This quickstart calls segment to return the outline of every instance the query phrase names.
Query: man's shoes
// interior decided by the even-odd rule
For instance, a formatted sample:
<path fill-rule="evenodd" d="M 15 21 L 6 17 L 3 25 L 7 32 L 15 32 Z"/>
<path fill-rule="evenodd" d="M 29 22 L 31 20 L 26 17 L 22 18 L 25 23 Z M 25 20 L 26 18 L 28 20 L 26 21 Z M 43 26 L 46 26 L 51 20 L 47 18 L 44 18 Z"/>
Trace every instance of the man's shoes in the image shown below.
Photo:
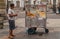
<path fill-rule="evenodd" d="M 10 35 L 14 37 L 16 36 L 14 35 Z"/>
<path fill-rule="evenodd" d="M 8 38 L 13 38 L 13 36 L 8 36 Z"/>

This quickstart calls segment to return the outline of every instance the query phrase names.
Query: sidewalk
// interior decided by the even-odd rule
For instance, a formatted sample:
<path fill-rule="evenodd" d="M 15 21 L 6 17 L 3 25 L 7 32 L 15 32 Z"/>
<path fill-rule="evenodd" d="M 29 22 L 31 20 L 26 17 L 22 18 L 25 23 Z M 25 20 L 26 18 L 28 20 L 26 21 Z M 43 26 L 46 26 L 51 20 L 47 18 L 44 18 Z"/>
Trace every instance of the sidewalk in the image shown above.
<path fill-rule="evenodd" d="M 43 34 L 42 36 L 38 35 L 30 35 L 32 36 L 28 35 L 27 34 L 25 24 L 25 20 L 24 16 L 25 18 L 25 13 L 23 12 L 19 12 L 21 13 L 17 12 L 18 14 L 18 18 L 16 19 L 16 23 L 17 29 L 16 27 L 14 34 L 15 32 L 16 37 L 13 39 L 60 39 L 60 15 L 56 15 L 55 13 L 51 12 L 49 13 L 48 11 L 47 18 L 48 18 L 47 21 L 47 28 L 49 29 L 49 33 L 47 34 Z M 5 22 L 4 25 L 5 25 L 3 30 L 2 28 L 0 31 L 0 39 L 8 39 L 8 31 L 9 33 L 8 24 L 9 26 L 8 22 Z M 39 32 L 44 32 L 44 30 L 39 28 L 36 30 Z"/>
<path fill-rule="evenodd" d="M 16 35 L 15 39 L 60 39 L 59 35 L 60 37 L 60 19 L 47 19 L 47 27 L 49 30 L 50 31 L 48 35 L 44 34 L 43 35 L 43 36 L 36 35 L 28 36 L 26 31 L 25 24 L 25 19 L 24 18 L 20 18 L 16 20 L 17 29 L 16 27 L 15 32 Z M 8 22 L 4 24 L 7 24 L 7 25 L 4 29 L 0 30 L 0 39 L 9 39 L 7 38 L 8 34 L 8 30 L 9 32 L 8 28 Z M 38 31 L 40 31 L 41 32 L 39 28 Z"/>

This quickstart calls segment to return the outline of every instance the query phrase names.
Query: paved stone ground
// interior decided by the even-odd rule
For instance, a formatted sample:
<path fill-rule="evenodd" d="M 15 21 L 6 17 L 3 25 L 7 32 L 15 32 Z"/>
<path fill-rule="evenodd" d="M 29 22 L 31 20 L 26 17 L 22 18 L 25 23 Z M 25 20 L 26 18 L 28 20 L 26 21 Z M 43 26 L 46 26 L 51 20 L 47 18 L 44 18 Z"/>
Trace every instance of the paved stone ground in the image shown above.
<path fill-rule="evenodd" d="M 60 22 L 59 22 L 60 19 L 49 19 L 47 21 L 47 28 L 48 28 L 50 32 L 47 34 L 43 34 L 42 36 L 38 34 L 34 35 L 28 35 L 26 31 L 26 27 L 23 25 L 25 25 L 24 20 L 24 18 L 21 18 L 16 20 L 16 25 L 18 25 L 16 29 L 15 30 L 16 37 L 13 39 L 60 39 Z M 1 30 L 0 31 L 0 39 L 8 39 L 8 30 L 9 30 L 7 26 L 5 26 L 5 28 Z M 44 32 L 44 29 L 38 28 L 37 31 L 40 32 Z M 55 20 L 59 20 L 57 21 Z M 20 21 L 20 22 L 19 23 L 19 21 Z"/>
<path fill-rule="evenodd" d="M 16 23 L 17 29 L 16 27 L 14 34 L 15 32 L 16 37 L 13 39 L 60 39 L 60 15 L 57 15 L 51 12 L 52 13 L 48 13 L 47 16 L 48 17 L 47 22 L 47 28 L 49 29 L 49 33 L 47 34 L 44 33 L 43 35 L 36 34 L 34 35 L 28 35 L 26 31 L 27 28 L 23 25 L 25 25 L 25 19 L 23 15 L 24 14 L 21 15 L 20 13 L 18 14 L 22 16 L 17 16 L 19 17 L 16 19 Z M 7 23 L 3 23 L 5 24 L 4 29 L 0 29 L 0 39 L 9 39 L 8 36 L 8 30 L 9 32 L 8 25 L 8 21 Z M 44 29 L 38 28 L 37 31 L 40 32 L 44 32 Z M 23 16 L 23 18 L 21 17 Z"/>

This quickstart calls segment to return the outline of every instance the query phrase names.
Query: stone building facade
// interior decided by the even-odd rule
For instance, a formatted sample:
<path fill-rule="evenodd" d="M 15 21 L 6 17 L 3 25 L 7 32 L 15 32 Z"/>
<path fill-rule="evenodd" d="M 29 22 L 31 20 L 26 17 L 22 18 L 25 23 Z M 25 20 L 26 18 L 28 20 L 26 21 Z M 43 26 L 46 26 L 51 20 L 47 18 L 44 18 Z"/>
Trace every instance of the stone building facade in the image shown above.
<path fill-rule="evenodd" d="M 15 5 L 15 7 L 24 7 L 24 0 L 8 0 L 8 3 L 7 1 L 7 0 L 5 1 L 7 6 L 7 2 L 9 6 L 10 3 L 14 3 Z"/>
<path fill-rule="evenodd" d="M 0 0 L 0 9 L 5 8 L 5 4 L 4 0 Z"/>
<path fill-rule="evenodd" d="M 8 6 L 10 3 L 14 3 L 16 7 L 18 7 L 19 9 L 19 7 L 23 8 L 25 3 L 25 1 L 29 1 L 27 0 L 8 0 Z M 35 1 L 39 2 L 37 1 L 41 2 L 40 1 L 44 2 L 48 2 L 48 4 L 53 6 L 54 3 L 55 5 L 55 3 L 52 2 L 55 1 L 55 0 L 30 0 L 32 5 L 33 3 L 34 5 L 34 1 Z M 60 1 L 60 0 L 56 0 L 56 2 L 56 5 L 58 5 L 58 4 Z M 6 4 L 7 6 L 7 0 L 5 0 Z"/>

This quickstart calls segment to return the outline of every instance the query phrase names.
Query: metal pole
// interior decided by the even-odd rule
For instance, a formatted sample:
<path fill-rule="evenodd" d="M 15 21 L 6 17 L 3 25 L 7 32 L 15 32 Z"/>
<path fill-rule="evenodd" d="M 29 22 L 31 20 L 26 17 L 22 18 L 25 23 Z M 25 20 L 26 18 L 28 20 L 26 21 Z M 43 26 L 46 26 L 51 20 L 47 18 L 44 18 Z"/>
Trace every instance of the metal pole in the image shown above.
<path fill-rule="evenodd" d="M 29 12 L 30 10 L 31 4 L 31 0 L 28 0 L 29 4 Z"/>
<path fill-rule="evenodd" d="M 48 0 L 46 2 L 46 13 L 48 10 L 48 5 L 47 7 L 48 3 Z"/>
<path fill-rule="evenodd" d="M 8 0 L 7 1 L 7 9 L 6 7 L 7 10 L 7 14 L 8 12 Z"/>
<path fill-rule="evenodd" d="M 56 0 L 53 0 L 53 12 L 56 13 Z"/>

